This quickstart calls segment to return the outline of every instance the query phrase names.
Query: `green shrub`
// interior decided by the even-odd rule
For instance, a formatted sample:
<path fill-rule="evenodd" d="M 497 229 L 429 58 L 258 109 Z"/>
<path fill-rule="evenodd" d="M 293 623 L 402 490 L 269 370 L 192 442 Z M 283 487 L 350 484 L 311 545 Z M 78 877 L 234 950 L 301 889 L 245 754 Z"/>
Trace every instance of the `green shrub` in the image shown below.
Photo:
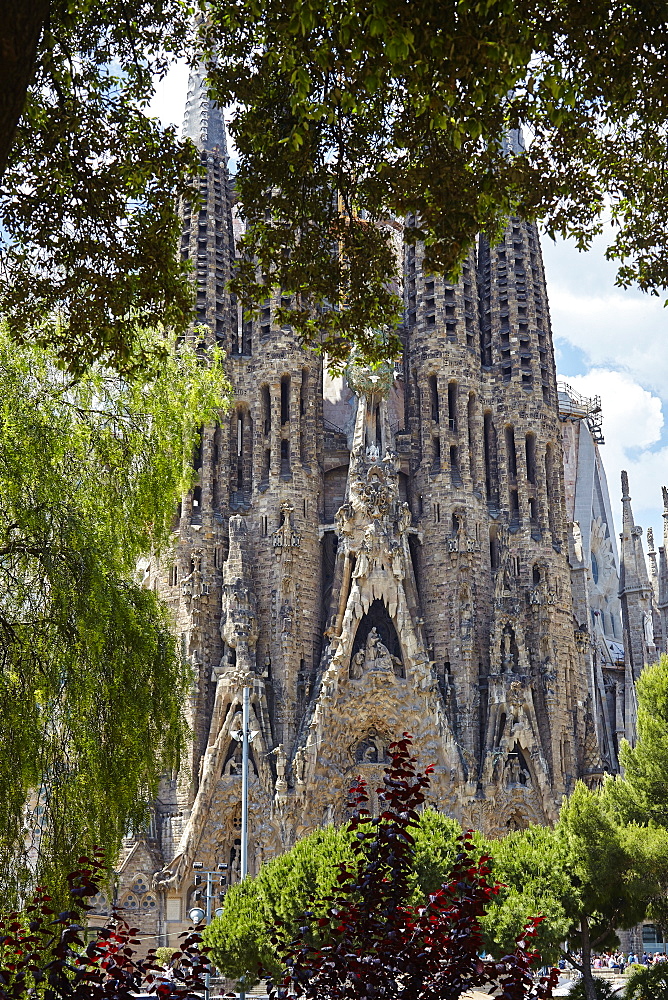
<path fill-rule="evenodd" d="M 607 1000 L 613 996 L 613 988 L 609 982 L 600 978 L 595 977 L 594 982 L 597 1000 Z M 574 985 L 568 995 L 568 1000 L 587 1000 L 583 979 L 581 977 Z"/>
<path fill-rule="evenodd" d="M 661 963 L 656 965 L 647 967 L 641 966 L 634 966 L 626 984 L 624 996 L 626 1000 L 668 1000 L 668 963 Z"/>

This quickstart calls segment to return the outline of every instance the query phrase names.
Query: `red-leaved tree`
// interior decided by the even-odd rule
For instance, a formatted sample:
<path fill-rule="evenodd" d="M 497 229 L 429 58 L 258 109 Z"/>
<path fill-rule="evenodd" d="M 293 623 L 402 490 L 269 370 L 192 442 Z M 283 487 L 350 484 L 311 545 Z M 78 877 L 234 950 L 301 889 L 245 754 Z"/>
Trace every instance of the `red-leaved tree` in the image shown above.
<path fill-rule="evenodd" d="M 173 961 L 178 973 L 172 982 L 166 979 L 164 969 L 157 963 L 153 949 L 144 958 L 137 955 L 137 929 L 130 926 L 116 912 L 106 927 L 94 929 L 88 944 L 84 939 L 87 914 L 92 908 L 87 901 L 98 893 L 104 872 L 99 859 L 79 858 L 81 868 L 68 876 L 70 909 L 56 914 L 51 907 L 51 896 L 38 888 L 31 902 L 21 911 L 15 911 L 0 919 L 0 1000 L 24 1000 L 43 996 L 45 1000 L 133 1000 L 139 989 L 153 992 L 163 1000 L 183 1000 L 203 991 L 205 960 L 199 950 L 200 936 L 196 931 L 186 935 L 180 950 L 174 952 Z"/>
<path fill-rule="evenodd" d="M 391 762 L 385 771 L 384 788 L 379 790 L 379 817 L 371 818 L 365 782 L 358 780 L 351 790 L 354 813 L 349 827 L 357 834 L 352 865 L 342 864 L 337 892 L 329 900 L 328 914 L 317 921 L 319 943 L 314 943 L 312 914 L 305 914 L 305 925 L 288 949 L 278 946 L 287 969 L 283 981 L 269 990 L 277 1000 L 293 995 L 315 1000 L 457 1000 L 466 990 L 488 988 L 506 1000 L 548 1000 L 557 981 L 557 970 L 536 982 L 533 971 L 541 959 L 530 943 L 541 917 L 537 917 L 518 939 L 515 950 L 497 961 L 481 957 L 484 947 L 479 921 L 499 887 L 490 877 L 489 857 L 474 858 L 469 835 L 462 836 L 462 850 L 446 884 L 417 906 L 410 903 L 410 877 L 414 844 L 411 829 L 416 823 L 432 768 L 421 774 L 411 753 L 412 738 L 407 734 L 390 748 Z"/>

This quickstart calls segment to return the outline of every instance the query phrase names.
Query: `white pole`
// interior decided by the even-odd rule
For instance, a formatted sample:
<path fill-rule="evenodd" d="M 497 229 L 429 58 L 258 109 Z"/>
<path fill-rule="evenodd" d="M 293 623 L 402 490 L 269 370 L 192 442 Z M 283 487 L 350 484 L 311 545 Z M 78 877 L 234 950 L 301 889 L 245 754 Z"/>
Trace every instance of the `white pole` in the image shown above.
<path fill-rule="evenodd" d="M 240 875 L 242 881 L 247 875 L 248 820 L 248 770 L 249 748 L 249 702 L 250 688 L 246 686 L 243 690 L 243 707 L 242 726 L 243 730 L 242 747 L 242 799 L 241 830 L 241 856 Z"/>
<path fill-rule="evenodd" d="M 240 875 L 242 881 L 247 877 L 248 817 L 248 769 L 249 747 L 249 702 L 250 688 L 246 685 L 243 689 L 242 741 L 242 793 L 241 834 L 241 854 Z M 241 977 L 240 986 L 239 1000 L 246 1000 L 244 977 Z"/>
<path fill-rule="evenodd" d="M 206 875 L 206 925 L 208 926 L 211 921 L 211 903 L 213 892 L 213 873 L 207 870 Z M 210 996 L 210 965 L 207 958 L 207 963 L 205 976 L 204 995 L 204 1000 L 209 1000 Z"/>

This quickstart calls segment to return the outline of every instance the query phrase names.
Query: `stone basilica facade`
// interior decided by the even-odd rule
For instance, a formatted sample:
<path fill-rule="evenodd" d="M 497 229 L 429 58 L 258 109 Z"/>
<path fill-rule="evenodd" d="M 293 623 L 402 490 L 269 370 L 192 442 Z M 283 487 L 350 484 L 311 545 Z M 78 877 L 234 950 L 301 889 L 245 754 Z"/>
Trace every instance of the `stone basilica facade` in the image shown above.
<path fill-rule="evenodd" d="M 556 819 L 561 799 L 579 778 L 595 782 L 605 768 L 616 769 L 619 737 L 634 733 L 634 677 L 649 658 L 653 592 L 625 490 L 622 599 L 618 599 L 619 564 L 597 438 L 596 407 L 557 386 L 541 251 L 536 226 L 511 218 L 499 246 L 480 240 L 455 285 L 423 271 L 421 246 L 404 249 L 405 349 L 401 362 L 372 372 L 352 363 L 344 379 L 331 377 L 320 359 L 273 322 L 274 300 L 266 302 L 258 319 L 245 324 L 225 287 L 235 255 L 232 200 L 223 121 L 195 74 L 191 79 L 185 126 L 206 167 L 199 212 L 184 211 L 181 253 L 194 263 L 199 320 L 226 349 L 235 403 L 216 426 L 205 427 L 194 460 L 200 483 L 183 499 L 171 556 L 145 565 L 145 581 L 170 605 L 196 680 L 187 709 L 193 737 L 182 771 L 163 781 L 150 831 L 126 842 L 119 870 L 119 900 L 159 943 L 176 943 L 192 904 L 194 860 L 209 868 L 227 862 L 235 879 L 240 843 L 240 749 L 231 732 L 240 728 L 242 688 L 251 687 L 251 729 L 249 871 L 316 827 L 346 818 L 348 786 L 361 773 L 374 793 L 391 740 L 408 730 L 422 764 L 436 765 L 429 795 L 432 806 L 491 835 Z"/>

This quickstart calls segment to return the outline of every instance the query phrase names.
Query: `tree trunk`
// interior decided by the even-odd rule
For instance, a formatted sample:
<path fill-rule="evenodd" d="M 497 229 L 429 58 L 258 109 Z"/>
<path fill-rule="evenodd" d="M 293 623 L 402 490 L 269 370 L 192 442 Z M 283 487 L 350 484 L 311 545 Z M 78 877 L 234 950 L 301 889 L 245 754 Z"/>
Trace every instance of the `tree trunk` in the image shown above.
<path fill-rule="evenodd" d="M 588 1000 L 596 1000 L 596 995 L 594 983 L 594 979 L 591 968 L 591 947 L 589 931 L 588 918 L 584 915 L 581 919 L 582 971 L 585 994 Z"/>
<path fill-rule="evenodd" d="M 26 94 L 34 73 L 38 42 L 49 11 L 49 0 L 0 0 L 0 179 L 6 168 L 10 150 L 14 140 L 18 123 L 25 104 Z"/>

